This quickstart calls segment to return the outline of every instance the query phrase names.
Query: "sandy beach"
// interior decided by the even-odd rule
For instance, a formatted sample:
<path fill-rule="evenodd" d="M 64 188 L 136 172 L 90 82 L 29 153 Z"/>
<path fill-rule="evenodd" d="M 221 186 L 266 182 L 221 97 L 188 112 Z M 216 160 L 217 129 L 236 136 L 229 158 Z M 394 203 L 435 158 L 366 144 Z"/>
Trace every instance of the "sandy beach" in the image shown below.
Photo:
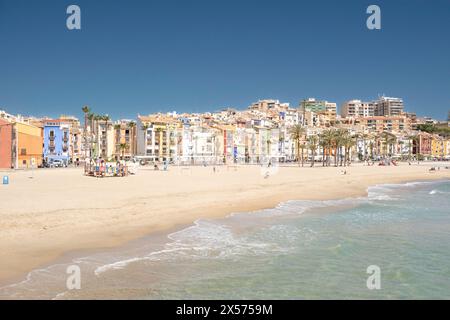
<path fill-rule="evenodd" d="M 0 172 L 0 175 L 10 175 L 10 185 L 0 185 L 0 283 L 5 283 L 23 275 L 35 268 L 49 263 L 63 254 L 74 250 L 97 249 L 115 247 L 153 232 L 167 230 L 176 226 L 189 224 L 200 218 L 223 217 L 231 213 L 255 210 L 274 207 L 281 202 L 289 200 L 325 200 L 364 196 L 371 185 L 422 180 L 450 179 L 450 170 L 442 169 L 449 164 L 440 164 L 441 170 L 429 173 L 430 163 L 416 165 L 401 164 L 397 167 L 387 167 L 355 165 L 348 168 L 322 167 L 319 163 L 316 168 L 294 166 L 278 168 L 267 178 L 261 168 L 256 166 L 218 167 L 215 173 L 212 167 L 172 167 L 167 171 L 154 171 L 149 168 L 142 168 L 137 175 L 123 178 L 108 178 L 100 179 L 83 176 L 82 169 L 47 169 L 31 171 Z M 343 169 L 348 170 L 346 175 L 340 174 Z"/>

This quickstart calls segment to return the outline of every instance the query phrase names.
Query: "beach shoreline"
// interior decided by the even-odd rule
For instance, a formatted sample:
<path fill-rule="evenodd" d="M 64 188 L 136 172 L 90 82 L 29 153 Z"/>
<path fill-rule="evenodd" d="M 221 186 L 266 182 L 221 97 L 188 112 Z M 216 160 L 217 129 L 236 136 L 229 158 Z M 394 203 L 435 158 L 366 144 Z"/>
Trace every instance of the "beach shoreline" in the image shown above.
<path fill-rule="evenodd" d="M 157 172 L 142 169 L 136 176 L 113 179 L 99 179 L 84 177 L 79 169 L 45 170 L 34 171 L 32 178 L 30 172 L 11 172 L 11 185 L 3 186 L 0 210 L 0 250 L 2 256 L 0 260 L 0 286 L 19 281 L 32 270 L 48 264 L 72 252 L 100 251 L 116 248 L 151 234 L 176 230 L 183 226 L 188 226 L 198 219 L 223 218 L 232 213 L 249 212 L 273 208 L 281 203 L 291 200 L 333 200 L 366 196 L 369 187 L 380 184 L 401 183 L 442 179 L 450 179 L 450 170 L 441 170 L 431 173 L 427 170 L 432 164 L 411 165 L 403 164 L 398 167 L 371 167 L 355 165 L 348 168 L 324 167 L 280 167 L 267 179 L 257 166 L 220 167 L 214 174 L 211 167 L 193 167 L 187 174 L 183 168 L 173 167 L 167 172 Z M 101 197 L 105 194 L 113 194 L 115 198 Z M 346 175 L 341 174 L 341 170 L 348 170 Z"/>

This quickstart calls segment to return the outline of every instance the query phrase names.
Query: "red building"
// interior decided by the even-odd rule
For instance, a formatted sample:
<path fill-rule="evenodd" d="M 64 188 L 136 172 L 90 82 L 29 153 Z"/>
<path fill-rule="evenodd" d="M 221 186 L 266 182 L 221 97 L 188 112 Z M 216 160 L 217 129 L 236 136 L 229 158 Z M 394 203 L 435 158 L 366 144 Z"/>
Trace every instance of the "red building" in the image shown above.
<path fill-rule="evenodd" d="M 5 169 L 9 169 L 13 167 L 12 158 L 12 142 L 13 124 L 7 121 L 0 119 L 0 168 Z"/>
<path fill-rule="evenodd" d="M 432 147 L 432 135 L 429 134 L 424 132 L 422 132 L 417 135 L 418 140 L 414 141 L 413 150 L 415 154 L 427 155 L 431 155 Z"/>

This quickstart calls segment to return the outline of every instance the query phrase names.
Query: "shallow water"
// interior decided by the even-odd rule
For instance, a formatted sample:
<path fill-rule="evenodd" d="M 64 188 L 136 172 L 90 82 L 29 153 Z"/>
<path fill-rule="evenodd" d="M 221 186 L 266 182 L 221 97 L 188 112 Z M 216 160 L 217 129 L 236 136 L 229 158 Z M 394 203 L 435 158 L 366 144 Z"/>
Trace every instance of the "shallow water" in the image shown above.
<path fill-rule="evenodd" d="M 166 299 L 411 299 L 450 298 L 450 181 L 377 186 L 369 188 L 369 197 L 331 201 L 290 201 L 272 209 L 249 213 L 234 214 L 224 219 L 214 220 L 199 220 L 194 225 L 164 237 L 150 236 L 124 248 L 79 258 L 30 273 L 25 281 L 0 289 L 0 298 L 75 299 L 97 298 Z M 82 290 L 66 291 L 67 266 L 72 264 L 80 265 Z M 381 290 L 369 290 L 366 285 L 367 269 L 372 264 L 381 269 Z"/>

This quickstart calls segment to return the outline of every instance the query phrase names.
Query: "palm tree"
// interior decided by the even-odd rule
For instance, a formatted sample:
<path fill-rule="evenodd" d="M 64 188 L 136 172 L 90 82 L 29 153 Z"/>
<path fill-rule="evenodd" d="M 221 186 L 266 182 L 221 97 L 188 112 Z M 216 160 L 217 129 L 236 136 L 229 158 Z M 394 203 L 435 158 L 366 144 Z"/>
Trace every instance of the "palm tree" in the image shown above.
<path fill-rule="evenodd" d="M 372 150 L 372 156 L 375 152 L 375 157 L 378 158 L 380 157 L 380 144 L 381 136 L 379 133 L 375 133 L 372 137 L 373 141 Z"/>
<path fill-rule="evenodd" d="M 141 130 L 145 131 L 144 132 L 144 150 L 145 154 L 144 154 L 146 157 L 147 153 L 147 145 L 148 143 L 147 138 L 148 130 L 150 127 L 151 126 L 147 123 L 146 123 L 142 125 Z"/>
<path fill-rule="evenodd" d="M 158 143 L 159 149 L 158 158 L 163 155 L 163 146 L 164 142 L 162 138 L 162 134 L 163 130 L 162 128 L 156 128 L 155 142 L 156 140 Z"/>
<path fill-rule="evenodd" d="M 336 130 L 332 130 L 334 131 L 331 131 L 331 142 L 330 140 L 331 146 L 330 151 L 334 150 L 334 166 L 338 167 L 338 152 L 339 144 L 338 137 L 339 139 L 338 133 Z"/>
<path fill-rule="evenodd" d="M 103 152 L 103 156 L 106 161 L 107 159 L 108 141 L 107 136 L 108 126 L 108 122 L 110 119 L 109 115 L 105 114 L 107 115 L 100 116 L 100 120 L 104 121 L 105 129 L 105 143 L 104 148 L 105 146 L 105 152 Z"/>
<path fill-rule="evenodd" d="M 301 157 L 301 164 L 303 168 L 304 165 L 304 149 L 308 148 L 306 147 L 308 146 L 304 143 L 302 143 L 301 145 L 300 143 Z"/>
<path fill-rule="evenodd" d="M 325 137 L 323 132 L 320 136 L 319 134 L 319 145 L 322 149 L 322 164 L 323 168 L 325 166 L 326 156 L 326 150 L 328 146 L 328 143 Z"/>
<path fill-rule="evenodd" d="M 362 139 L 363 143 L 363 150 L 362 159 L 363 161 L 367 159 L 368 155 L 367 148 L 367 144 L 366 142 L 367 140 L 370 136 L 368 134 L 364 133 L 360 133 L 359 135 L 358 133 L 356 137 Z"/>
<path fill-rule="evenodd" d="M 90 124 L 89 123 L 90 128 L 89 147 L 89 157 L 91 160 L 93 155 L 94 141 L 94 135 L 95 133 L 94 128 L 95 130 L 94 124 L 96 116 L 94 113 L 89 112 L 87 116 L 88 119 Z"/>
<path fill-rule="evenodd" d="M 132 121 L 128 123 L 128 126 L 130 130 L 130 135 L 132 138 L 131 153 L 133 157 L 136 152 L 136 136 L 135 132 L 136 128 L 136 123 L 133 121 Z"/>
<path fill-rule="evenodd" d="M 272 142 L 271 138 L 268 138 L 266 142 L 267 146 L 267 154 L 270 162 L 271 156 L 271 146 Z"/>
<path fill-rule="evenodd" d="M 290 129 L 290 133 L 291 139 L 295 142 L 296 148 L 296 155 L 298 163 L 300 164 L 300 157 L 301 141 L 305 133 L 305 129 L 302 125 L 298 124 L 296 125 L 295 125 Z M 303 151 L 302 153 L 302 159 L 303 157 Z"/>
<path fill-rule="evenodd" d="M 343 146 L 345 151 L 344 158 L 344 166 L 350 163 L 350 152 L 352 147 L 356 144 L 355 139 L 356 138 L 347 134 L 343 138 Z"/>
<path fill-rule="evenodd" d="M 194 151 L 192 159 L 192 164 L 195 164 L 195 159 L 196 155 L 198 158 L 198 141 L 199 137 L 196 135 L 194 135 L 192 139 L 194 140 Z"/>
<path fill-rule="evenodd" d="M 107 132 L 108 125 L 108 121 L 109 123 L 110 119 L 109 115 L 106 114 L 106 115 L 101 116 L 101 120 L 103 120 L 105 125 L 105 129 Z"/>
<path fill-rule="evenodd" d="M 369 144 L 370 153 L 370 157 L 373 161 L 374 155 L 374 142 L 372 141 L 371 140 Z"/>
<path fill-rule="evenodd" d="M 284 155 L 284 145 L 285 139 L 283 134 L 281 134 L 279 138 L 279 144 L 278 151 L 279 149 L 279 154 Z"/>
<path fill-rule="evenodd" d="M 404 157 L 404 153 L 403 151 L 404 147 L 403 149 L 404 142 L 405 141 L 401 140 L 398 142 L 400 151 L 401 158 L 403 161 Z"/>
<path fill-rule="evenodd" d="M 317 150 L 319 142 L 319 140 L 318 136 L 314 135 L 313 135 L 308 138 L 308 149 L 311 151 L 312 155 L 311 167 L 313 167 L 315 163 L 316 150 Z"/>
<path fill-rule="evenodd" d="M 384 155 L 387 157 L 392 155 L 392 147 L 395 143 L 397 140 L 396 136 L 391 133 L 387 132 L 383 132 L 381 136 L 382 136 L 384 144 L 383 145 Z"/>
<path fill-rule="evenodd" d="M 168 142 L 166 156 L 168 162 L 170 162 L 171 157 L 171 153 L 172 137 L 172 133 L 174 132 L 170 126 L 168 125 L 167 124 L 166 131 L 167 137 L 166 137 Z"/>
<path fill-rule="evenodd" d="M 84 150 L 85 154 L 84 155 L 86 159 L 87 138 L 87 126 L 88 114 L 90 113 L 90 109 L 88 106 L 84 106 L 83 108 L 82 106 L 82 110 L 84 114 Z"/>
<path fill-rule="evenodd" d="M 344 130 L 346 134 L 347 132 L 347 131 L 342 129 L 338 129 L 338 130 L 333 131 L 332 142 L 333 147 L 335 151 L 334 154 L 334 163 L 335 167 L 339 166 L 340 161 L 338 160 L 341 160 L 341 148 L 343 143 L 344 135 Z"/>
<path fill-rule="evenodd" d="M 327 149 L 326 162 L 327 166 L 329 166 L 331 161 L 330 158 L 331 153 L 332 155 L 332 151 L 334 143 L 334 130 L 328 129 L 330 130 L 325 130 L 322 135 L 323 137 L 324 143 Z"/>
<path fill-rule="evenodd" d="M 125 159 L 124 158 L 124 154 L 125 150 L 129 147 L 129 145 L 125 143 L 120 143 L 119 148 L 121 151 L 121 160 Z"/>
<path fill-rule="evenodd" d="M 410 161 L 413 153 L 414 142 L 415 143 L 416 143 L 420 140 L 419 139 L 417 135 L 410 135 L 412 136 L 408 136 L 409 144 L 409 159 Z M 417 149 L 419 148 L 416 148 L 416 156 L 417 154 Z"/>

